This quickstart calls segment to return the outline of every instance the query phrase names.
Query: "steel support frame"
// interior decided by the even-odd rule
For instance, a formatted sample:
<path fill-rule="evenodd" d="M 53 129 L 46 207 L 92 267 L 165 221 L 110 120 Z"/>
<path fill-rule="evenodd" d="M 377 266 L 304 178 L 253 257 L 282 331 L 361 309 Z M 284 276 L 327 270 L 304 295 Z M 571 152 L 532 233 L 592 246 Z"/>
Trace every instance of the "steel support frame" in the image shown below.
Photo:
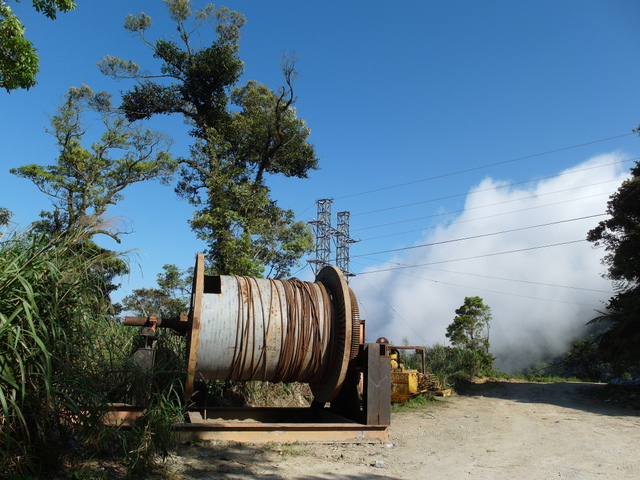
<path fill-rule="evenodd" d="M 351 361 L 347 375 L 338 396 L 331 402 L 330 411 L 352 421 L 369 426 L 390 425 L 391 391 L 391 376 L 390 359 L 384 345 L 374 343 L 362 344 L 358 355 Z M 319 408 L 324 405 L 315 405 Z"/>
<path fill-rule="evenodd" d="M 367 343 L 363 345 L 361 360 L 363 367 L 363 423 L 366 425 L 390 425 L 391 415 L 391 380 L 390 359 L 383 345 L 375 343 Z"/>

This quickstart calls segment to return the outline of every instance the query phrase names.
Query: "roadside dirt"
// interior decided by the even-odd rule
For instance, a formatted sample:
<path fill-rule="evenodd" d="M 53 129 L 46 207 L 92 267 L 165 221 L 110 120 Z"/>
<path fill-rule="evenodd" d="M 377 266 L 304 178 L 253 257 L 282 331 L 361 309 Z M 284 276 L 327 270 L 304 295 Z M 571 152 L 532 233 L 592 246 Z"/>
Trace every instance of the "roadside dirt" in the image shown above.
<path fill-rule="evenodd" d="M 239 479 L 260 478 L 302 480 L 341 479 L 519 479 L 526 480 L 559 479 L 640 479 L 640 410 L 605 397 L 603 384 L 565 383 L 542 384 L 492 381 L 473 385 L 465 394 L 449 398 L 433 406 L 393 414 L 388 440 L 377 443 L 265 445 L 205 444 L 184 447 L 165 464 L 163 478 L 180 479 Z"/>

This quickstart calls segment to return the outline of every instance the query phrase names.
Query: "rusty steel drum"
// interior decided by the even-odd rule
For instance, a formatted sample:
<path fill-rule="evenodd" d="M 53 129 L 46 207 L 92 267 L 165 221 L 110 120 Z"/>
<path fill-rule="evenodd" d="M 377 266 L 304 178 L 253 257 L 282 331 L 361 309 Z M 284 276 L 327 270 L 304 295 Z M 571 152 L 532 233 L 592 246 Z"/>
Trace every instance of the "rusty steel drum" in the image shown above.
<path fill-rule="evenodd" d="M 255 380 L 275 382 L 309 382 L 316 401 L 327 402 L 335 398 L 344 381 L 349 361 L 357 351 L 360 340 L 359 318 L 355 295 L 349 288 L 341 271 L 333 266 L 323 267 L 314 281 L 260 279 L 236 276 L 210 276 L 204 274 L 204 257 L 199 253 L 196 262 L 188 332 L 186 398 L 192 396 L 194 381 L 198 379 L 211 379 L 245 381 Z"/>

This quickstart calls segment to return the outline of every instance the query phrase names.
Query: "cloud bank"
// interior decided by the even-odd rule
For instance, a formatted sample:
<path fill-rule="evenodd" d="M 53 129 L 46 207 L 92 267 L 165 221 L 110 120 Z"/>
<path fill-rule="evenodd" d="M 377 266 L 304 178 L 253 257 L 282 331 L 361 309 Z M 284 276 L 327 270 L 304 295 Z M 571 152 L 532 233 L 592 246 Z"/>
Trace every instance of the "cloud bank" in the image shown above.
<path fill-rule="evenodd" d="M 382 335 L 397 343 L 406 338 L 411 345 L 447 344 L 446 329 L 466 296 L 480 296 L 492 310 L 490 341 L 492 353 L 497 357 L 496 366 L 504 371 L 515 372 L 549 356 L 563 353 L 573 340 L 583 332 L 586 323 L 611 295 L 611 284 L 600 276 L 605 270 L 600 261 L 605 252 L 584 241 L 587 232 L 603 219 L 607 201 L 628 174 L 628 164 L 620 164 L 623 154 L 612 153 L 592 158 L 551 178 L 514 186 L 495 178 L 485 178 L 467 194 L 464 210 L 446 225 L 427 230 L 415 243 L 433 245 L 403 251 L 384 264 L 368 267 L 350 282 L 361 305 L 361 316 L 367 320 L 367 342 Z M 408 265 L 421 265 L 414 268 L 404 268 Z"/>

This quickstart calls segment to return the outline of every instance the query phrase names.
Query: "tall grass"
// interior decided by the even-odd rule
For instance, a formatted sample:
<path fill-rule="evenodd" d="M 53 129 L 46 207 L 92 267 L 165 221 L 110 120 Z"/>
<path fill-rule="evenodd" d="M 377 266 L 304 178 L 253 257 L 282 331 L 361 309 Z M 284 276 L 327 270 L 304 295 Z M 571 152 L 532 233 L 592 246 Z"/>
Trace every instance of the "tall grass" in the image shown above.
<path fill-rule="evenodd" d="M 173 419 L 181 407 L 174 390 L 175 375 L 158 374 L 149 376 L 151 384 L 132 384 L 137 370 L 129 364 L 132 332 L 113 320 L 108 293 L 112 288 L 111 280 L 119 261 L 113 254 L 96 247 L 87 230 L 61 236 L 37 235 L 27 232 L 17 232 L 0 237 L 0 478 L 49 477 L 75 461 L 99 453 L 117 454 L 132 469 L 157 455 L 156 445 L 165 450 L 169 442 L 162 439 L 154 444 L 153 434 L 159 438 L 171 429 L 158 415 Z M 146 422 L 146 437 L 133 432 L 115 431 L 104 426 L 102 420 L 110 401 L 119 401 L 136 395 L 146 403 L 149 413 L 140 423 Z M 182 366 L 175 361 L 171 367 L 176 372 Z"/>
<path fill-rule="evenodd" d="M 0 472 L 6 475 L 21 473 L 40 474 L 58 469 L 63 458 L 63 451 L 73 452 L 72 440 L 82 434 L 79 430 L 99 420 L 101 411 L 83 409 L 80 405 L 95 405 L 100 403 L 93 393 L 78 382 L 76 371 L 82 365 L 75 362 L 80 352 L 75 348 L 83 343 L 80 338 L 88 330 L 87 322 L 100 308 L 103 284 L 95 273 L 101 258 L 87 258 L 82 255 L 82 238 L 69 236 L 63 241 L 40 235 L 14 233 L 4 237 L 0 246 L 0 402 L 2 411 L 0 439 Z"/>

